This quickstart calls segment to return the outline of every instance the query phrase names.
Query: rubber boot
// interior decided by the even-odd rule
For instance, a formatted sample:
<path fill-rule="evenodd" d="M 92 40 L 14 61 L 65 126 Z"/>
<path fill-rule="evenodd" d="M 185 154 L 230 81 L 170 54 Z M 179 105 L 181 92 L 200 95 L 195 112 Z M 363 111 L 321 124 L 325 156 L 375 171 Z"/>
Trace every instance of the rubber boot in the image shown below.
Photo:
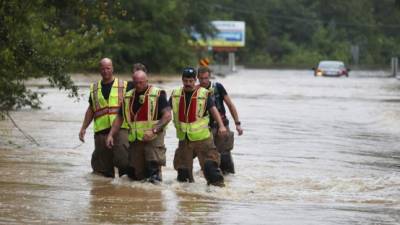
<path fill-rule="evenodd" d="M 231 173 L 234 174 L 235 172 L 233 160 L 231 154 L 231 152 L 224 152 L 220 154 L 221 160 L 220 168 L 223 174 L 227 174 Z"/>
<path fill-rule="evenodd" d="M 103 176 L 110 178 L 114 178 L 115 174 L 114 172 L 114 168 L 113 167 L 112 171 L 106 171 L 102 172 Z"/>
<path fill-rule="evenodd" d="M 128 166 L 126 170 L 126 173 L 129 178 L 133 180 L 137 180 L 137 178 L 135 174 L 135 170 L 134 167 L 130 166 Z"/>
<path fill-rule="evenodd" d="M 109 178 L 114 178 L 114 174 L 113 174 L 110 172 L 105 172 L 93 171 L 92 173 L 97 175 L 102 176 Z"/>
<path fill-rule="evenodd" d="M 225 186 L 224 183 L 224 179 L 222 174 L 218 166 L 217 162 L 209 160 L 206 160 L 204 164 L 204 175 L 207 181 L 207 184 L 210 185 L 218 186 L 222 187 Z"/>
<path fill-rule="evenodd" d="M 118 168 L 119 177 L 121 177 L 126 174 L 127 176 L 129 169 L 129 167 L 120 167 L 122 168 Z"/>
<path fill-rule="evenodd" d="M 162 181 L 161 176 L 160 177 L 161 172 L 159 164 L 155 161 L 148 161 L 150 162 L 146 162 L 146 177 L 148 180 L 150 182 L 154 184 L 158 184 Z"/>
<path fill-rule="evenodd" d="M 178 172 L 177 179 L 179 182 L 187 182 L 191 183 L 194 182 L 193 176 L 190 173 L 189 169 L 183 168 L 179 169 L 176 171 Z"/>

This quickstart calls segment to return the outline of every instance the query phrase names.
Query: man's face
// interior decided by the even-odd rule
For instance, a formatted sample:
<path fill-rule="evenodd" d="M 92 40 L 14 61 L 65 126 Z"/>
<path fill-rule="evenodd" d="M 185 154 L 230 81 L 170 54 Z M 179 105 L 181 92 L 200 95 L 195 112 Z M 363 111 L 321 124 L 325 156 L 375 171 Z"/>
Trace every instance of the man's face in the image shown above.
<path fill-rule="evenodd" d="M 198 74 L 198 76 L 199 82 L 201 87 L 207 88 L 209 85 L 210 81 L 210 77 L 209 72 L 203 72 L 205 73 Z"/>
<path fill-rule="evenodd" d="M 183 77 L 182 80 L 185 92 L 186 91 L 193 91 L 195 88 L 196 79 L 195 78 L 191 78 Z"/>
<path fill-rule="evenodd" d="M 137 91 L 141 92 L 146 90 L 148 85 L 148 81 L 146 77 L 144 76 L 133 76 L 133 81 L 134 87 Z M 136 71 L 135 73 L 139 72 L 140 71 Z M 142 72 L 141 70 L 140 72 Z"/>
<path fill-rule="evenodd" d="M 112 79 L 113 73 L 113 67 L 111 62 L 102 62 L 100 66 L 100 71 L 101 75 L 104 80 L 108 80 Z"/>

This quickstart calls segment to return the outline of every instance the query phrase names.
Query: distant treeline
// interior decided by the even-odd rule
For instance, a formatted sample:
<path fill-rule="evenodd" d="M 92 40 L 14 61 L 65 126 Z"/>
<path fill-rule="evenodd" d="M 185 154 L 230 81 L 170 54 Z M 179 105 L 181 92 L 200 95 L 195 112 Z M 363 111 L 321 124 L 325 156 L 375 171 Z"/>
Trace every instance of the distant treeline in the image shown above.
<path fill-rule="evenodd" d="M 244 65 L 265 66 L 310 66 L 322 59 L 333 59 L 342 60 L 350 64 L 357 64 L 367 66 L 376 66 L 389 65 L 391 56 L 400 56 L 400 1 L 396 0 L 321 0 L 317 1 L 311 0 L 243 0 L 241 1 L 231 1 L 227 5 L 220 4 L 220 9 L 234 19 L 246 21 L 247 35 L 246 47 L 239 52 L 239 59 Z"/>
<path fill-rule="evenodd" d="M 101 55 L 108 55 L 116 61 L 121 70 L 129 69 L 132 62 L 141 61 L 147 65 L 153 72 L 167 72 L 176 71 L 188 64 L 195 64 L 199 57 L 205 53 L 188 45 L 191 31 L 196 31 L 208 36 L 213 33 L 213 28 L 209 26 L 209 21 L 216 20 L 237 20 L 246 22 L 246 47 L 238 50 L 237 57 L 238 63 L 255 67 L 309 67 L 322 59 L 335 59 L 342 60 L 349 64 L 355 64 L 369 66 L 380 66 L 389 64 L 391 56 L 400 56 L 400 0 L 240 0 L 204 0 L 200 1 L 192 0 L 170 0 L 166 1 L 146 0 L 129 0 L 116 2 L 108 1 L 107 10 L 108 14 L 103 14 L 106 23 L 96 24 L 107 32 L 100 47 Z M 221 54 L 212 61 L 218 60 L 226 62 L 227 55 Z"/>
<path fill-rule="evenodd" d="M 26 105 L 34 107 L 40 103 L 38 95 L 26 89 L 22 81 L 32 77 L 47 77 L 54 86 L 71 90 L 71 96 L 77 96 L 77 89 L 71 81 L 68 72 L 96 69 L 98 61 L 101 57 L 113 58 L 116 71 L 129 71 L 133 62 L 141 62 L 146 64 L 151 72 L 175 72 L 187 65 L 196 65 L 199 56 L 207 54 L 190 45 L 191 33 L 195 31 L 205 36 L 215 33 L 209 22 L 213 20 L 237 20 L 246 22 L 246 47 L 239 49 L 236 55 L 238 63 L 250 66 L 264 67 L 289 66 L 309 67 L 321 59 L 339 59 L 351 64 L 370 65 L 387 65 L 391 57 L 400 55 L 400 0 L 394 0 L 211 0 L 71 0 L 67 1 L 51 0 L 0 0 L 0 111 Z M 218 59 L 224 60 L 224 55 Z"/>

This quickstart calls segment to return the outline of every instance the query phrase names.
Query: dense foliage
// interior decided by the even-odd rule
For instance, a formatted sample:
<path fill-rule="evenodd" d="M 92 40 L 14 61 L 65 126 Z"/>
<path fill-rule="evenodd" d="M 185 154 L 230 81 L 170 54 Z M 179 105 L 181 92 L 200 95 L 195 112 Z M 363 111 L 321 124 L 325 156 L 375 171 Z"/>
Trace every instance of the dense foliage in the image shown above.
<path fill-rule="evenodd" d="M 246 21 L 247 35 L 247 47 L 241 50 L 239 54 L 242 63 L 263 66 L 275 65 L 294 66 L 309 66 L 321 59 L 339 59 L 351 64 L 372 65 L 384 65 L 390 63 L 390 57 L 400 55 L 400 1 L 392 0 L 350 0 L 346 1 L 340 0 L 321 0 L 317 1 L 307 0 L 270 0 L 266 1 L 260 0 L 248 0 L 244 1 L 232 1 L 229 7 L 221 6 L 224 11 L 231 12 L 231 18 Z M 359 50 L 359 59 L 352 57 L 351 51 L 352 47 Z"/>
<path fill-rule="evenodd" d="M 24 86 L 24 81 L 30 78 L 48 78 L 51 84 L 58 87 L 71 90 L 70 95 L 77 96 L 77 89 L 66 72 L 79 68 L 85 67 L 92 64 L 93 57 L 100 54 L 93 51 L 101 44 L 100 31 L 94 26 L 89 25 L 86 20 L 91 16 L 84 10 L 92 5 L 76 0 L 67 1 L 47 0 L 13 0 L 9 1 L 1 0 L 0 5 L 0 111 L 5 111 L 15 107 L 19 108 L 26 105 L 37 108 L 40 103 L 38 94 L 30 91 Z"/>
<path fill-rule="evenodd" d="M 212 20 L 237 20 L 246 22 L 246 46 L 237 52 L 238 63 L 250 66 L 285 66 L 308 67 L 321 59 L 339 59 L 351 64 L 372 65 L 387 65 L 391 57 L 400 55 L 400 0 L 316 0 L 205 0 L 201 1 L 191 0 L 72 0 L 68 1 L 48 0 L 0 0 L 0 112 L 25 105 L 36 107 L 40 102 L 37 94 L 29 91 L 24 84 L 26 79 L 45 77 L 55 86 L 71 90 L 71 96 L 77 95 L 77 91 L 67 72 L 95 69 L 100 57 L 109 57 L 113 59 L 117 71 L 129 71 L 133 62 L 144 62 L 152 72 L 174 72 L 186 65 L 194 65 L 197 61 L 198 56 L 205 53 L 189 45 L 192 31 L 196 31 L 204 35 L 213 34 L 214 30 L 208 22 Z M 359 57 L 355 57 L 354 51 L 358 49 Z"/>
<path fill-rule="evenodd" d="M 276 66 L 309 67 L 321 59 L 339 59 L 351 64 L 357 64 L 373 66 L 381 66 L 390 63 L 390 57 L 400 55 L 400 0 L 347 0 L 322 0 L 318 1 L 308 0 L 207 0 L 203 1 L 185 0 L 158 1 L 154 0 L 138 0 L 132 1 L 126 0 L 121 2 L 121 6 L 126 12 L 114 18 L 110 23 L 114 31 L 108 35 L 102 48 L 103 53 L 112 56 L 122 70 L 128 70 L 133 61 L 141 61 L 148 65 L 152 71 L 173 71 L 189 63 L 195 63 L 198 56 L 204 53 L 188 45 L 191 31 L 196 30 L 203 34 L 212 33 L 212 29 L 207 23 L 212 20 L 237 20 L 246 22 L 246 47 L 239 50 L 237 55 L 239 63 L 249 66 L 259 66 L 263 67 Z"/>

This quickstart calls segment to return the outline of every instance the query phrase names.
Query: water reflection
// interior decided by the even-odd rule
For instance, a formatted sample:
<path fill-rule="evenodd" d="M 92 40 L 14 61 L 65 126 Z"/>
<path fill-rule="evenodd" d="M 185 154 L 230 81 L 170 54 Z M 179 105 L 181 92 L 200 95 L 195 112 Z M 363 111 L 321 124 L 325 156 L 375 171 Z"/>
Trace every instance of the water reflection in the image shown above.
<path fill-rule="evenodd" d="M 218 205 L 222 203 L 215 202 L 215 199 L 205 197 L 191 194 L 178 192 L 177 194 L 176 192 L 178 204 L 177 209 L 178 207 L 178 213 L 174 224 L 220 224 L 220 217 L 219 213 L 222 208 Z"/>
<path fill-rule="evenodd" d="M 115 184 L 110 184 L 110 181 L 97 180 L 93 180 L 91 185 L 92 187 L 89 198 L 90 203 L 88 215 L 90 219 L 89 222 L 94 224 L 103 223 L 115 223 L 115 222 L 127 224 L 142 224 L 146 223 L 157 224 L 163 224 L 162 215 L 165 210 L 163 202 L 162 191 L 160 190 L 148 190 L 131 186 L 127 184 L 121 185 L 117 183 Z M 142 184 L 146 186 L 151 184 Z"/>

